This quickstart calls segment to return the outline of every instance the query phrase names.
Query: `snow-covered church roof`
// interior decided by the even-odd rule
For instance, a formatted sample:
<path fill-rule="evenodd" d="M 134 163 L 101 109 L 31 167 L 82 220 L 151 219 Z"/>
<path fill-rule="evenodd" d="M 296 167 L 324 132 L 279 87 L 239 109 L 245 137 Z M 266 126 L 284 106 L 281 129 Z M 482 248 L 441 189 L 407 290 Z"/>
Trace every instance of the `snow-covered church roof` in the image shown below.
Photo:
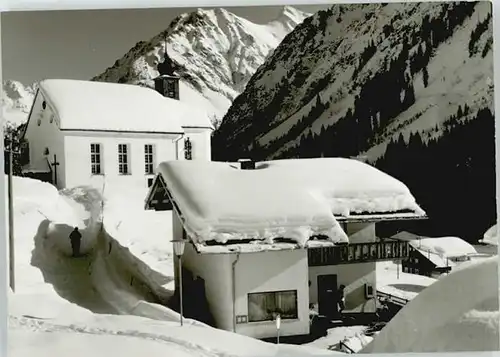
<path fill-rule="evenodd" d="M 292 239 L 303 247 L 312 236 L 326 236 L 332 242 L 348 241 L 338 221 L 342 218 L 387 214 L 407 218 L 424 217 L 425 213 L 418 205 L 408 188 L 400 181 L 367 164 L 355 160 L 339 158 L 319 158 L 312 159 L 280 160 L 256 163 L 255 170 L 241 170 L 239 164 L 221 162 L 199 161 L 173 161 L 160 163 L 158 171 L 182 216 L 184 226 L 194 243 L 213 241 L 221 243 L 237 240 L 250 240 L 271 241 L 278 237 Z"/>
<path fill-rule="evenodd" d="M 168 100 L 152 89 L 135 85 L 65 79 L 47 79 L 40 82 L 39 88 L 44 98 L 56 113 L 60 121 L 60 130 L 116 131 L 155 133 L 183 133 L 183 121 L 192 122 L 194 116 L 201 114 L 197 111 L 193 111 L 187 104 L 174 100 Z"/>

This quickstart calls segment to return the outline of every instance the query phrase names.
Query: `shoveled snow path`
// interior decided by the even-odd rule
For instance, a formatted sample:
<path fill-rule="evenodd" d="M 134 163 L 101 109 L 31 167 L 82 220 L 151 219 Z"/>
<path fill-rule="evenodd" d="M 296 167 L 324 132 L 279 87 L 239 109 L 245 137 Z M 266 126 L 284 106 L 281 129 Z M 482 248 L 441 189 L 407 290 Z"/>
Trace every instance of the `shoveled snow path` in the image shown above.
<path fill-rule="evenodd" d="M 93 260 L 93 255 L 77 258 L 65 257 L 55 251 L 53 247 L 50 243 L 50 238 L 45 238 L 42 250 L 43 253 L 38 253 L 38 260 L 32 263 L 41 269 L 46 281 L 52 284 L 56 292 L 62 297 L 80 306 L 90 310 L 95 313 L 114 313 L 116 312 L 110 304 L 103 299 L 94 286 L 90 275 L 90 271 Z"/>
<path fill-rule="evenodd" d="M 116 313 L 116 309 L 100 295 L 91 278 L 91 267 L 95 257 L 95 248 L 97 236 L 100 230 L 100 218 L 98 192 L 78 190 L 79 195 L 75 197 L 65 195 L 75 191 L 63 191 L 60 197 L 82 217 L 87 217 L 79 228 L 82 235 L 81 251 L 87 255 L 77 258 L 71 257 L 71 249 L 69 235 L 74 227 L 65 222 L 55 222 L 47 219 L 41 222 L 34 240 L 35 247 L 32 253 L 31 264 L 39 268 L 43 275 L 45 282 L 50 283 L 58 294 L 63 298 L 95 313 Z"/>

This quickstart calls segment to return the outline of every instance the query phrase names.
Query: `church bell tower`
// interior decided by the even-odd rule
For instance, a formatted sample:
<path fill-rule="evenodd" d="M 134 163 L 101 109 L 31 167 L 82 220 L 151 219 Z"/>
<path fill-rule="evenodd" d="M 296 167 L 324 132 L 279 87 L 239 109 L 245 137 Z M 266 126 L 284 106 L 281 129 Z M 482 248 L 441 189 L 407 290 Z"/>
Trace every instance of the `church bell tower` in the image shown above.
<path fill-rule="evenodd" d="M 180 77 L 175 74 L 175 65 L 167 53 L 167 49 L 166 40 L 165 41 L 165 46 L 164 57 L 163 62 L 158 63 L 157 70 L 158 68 L 159 76 L 154 79 L 155 90 L 157 91 L 165 97 L 174 99 L 179 101 L 179 83 Z"/>

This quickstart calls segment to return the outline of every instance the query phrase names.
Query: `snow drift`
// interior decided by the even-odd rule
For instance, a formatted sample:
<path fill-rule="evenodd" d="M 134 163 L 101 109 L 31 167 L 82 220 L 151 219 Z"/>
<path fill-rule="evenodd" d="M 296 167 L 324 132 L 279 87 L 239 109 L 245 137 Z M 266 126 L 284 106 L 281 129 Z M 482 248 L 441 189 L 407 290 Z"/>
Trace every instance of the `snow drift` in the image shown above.
<path fill-rule="evenodd" d="M 498 257 L 492 257 L 483 261 L 465 264 L 455 271 L 441 278 L 421 292 L 396 315 L 361 353 L 382 353 L 439 352 L 480 351 L 491 351 L 499 349 L 499 327 L 500 315 L 499 310 Z"/>

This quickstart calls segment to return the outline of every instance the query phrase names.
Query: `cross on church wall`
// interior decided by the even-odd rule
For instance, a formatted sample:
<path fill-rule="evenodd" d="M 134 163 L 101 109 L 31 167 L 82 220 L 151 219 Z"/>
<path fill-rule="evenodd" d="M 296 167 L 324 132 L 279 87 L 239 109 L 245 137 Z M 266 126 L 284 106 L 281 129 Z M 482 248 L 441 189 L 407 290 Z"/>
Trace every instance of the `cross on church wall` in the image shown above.
<path fill-rule="evenodd" d="M 53 158 L 53 162 L 50 163 L 51 165 L 54 169 L 54 185 L 57 186 L 57 166 L 61 165 L 60 164 L 57 160 L 56 154 L 54 154 Z"/>

